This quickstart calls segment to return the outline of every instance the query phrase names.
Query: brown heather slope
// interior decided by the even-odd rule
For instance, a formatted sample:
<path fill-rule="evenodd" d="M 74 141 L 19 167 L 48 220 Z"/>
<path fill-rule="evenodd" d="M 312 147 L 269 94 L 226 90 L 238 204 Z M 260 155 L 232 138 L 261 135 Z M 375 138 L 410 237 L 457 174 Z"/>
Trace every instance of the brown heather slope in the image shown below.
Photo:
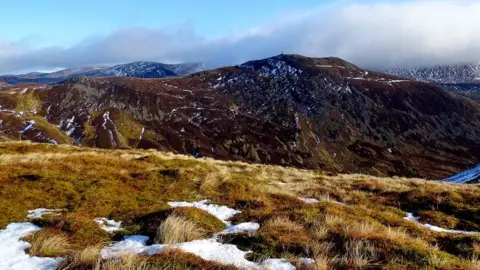
<path fill-rule="evenodd" d="M 7 85 L 7 84 L 4 80 L 0 78 L 0 87 L 8 86 Z"/>
<path fill-rule="evenodd" d="M 70 143 L 103 148 L 153 148 L 187 154 L 205 156 L 226 160 L 237 160 L 343 172 L 360 172 L 370 174 L 412 176 L 437 179 L 476 165 L 480 159 L 480 105 L 430 84 L 399 79 L 393 76 L 364 70 L 338 58 L 310 58 L 294 55 L 281 55 L 269 59 L 254 61 L 241 65 L 197 73 L 186 77 L 165 79 L 105 78 L 77 78 L 43 88 L 32 86 L 25 92 L 21 86 L 0 91 L 0 103 L 4 111 L 0 113 L 2 138 L 23 139 L 45 142 Z M 21 134 L 31 119 L 36 123 Z"/>

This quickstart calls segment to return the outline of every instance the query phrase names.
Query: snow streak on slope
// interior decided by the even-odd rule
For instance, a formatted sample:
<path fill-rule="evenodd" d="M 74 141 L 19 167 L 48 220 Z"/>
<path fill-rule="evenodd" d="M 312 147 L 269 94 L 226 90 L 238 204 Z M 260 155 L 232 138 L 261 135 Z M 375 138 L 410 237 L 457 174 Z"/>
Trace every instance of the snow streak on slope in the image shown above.
<path fill-rule="evenodd" d="M 479 232 L 471 231 L 465 231 L 457 230 L 445 229 L 434 225 L 428 224 L 421 224 L 419 221 L 420 217 L 417 217 L 415 216 L 411 213 L 406 213 L 406 217 L 403 218 L 406 220 L 411 221 L 417 223 L 422 226 L 433 231 L 445 233 L 464 234 L 479 234 Z"/>
<path fill-rule="evenodd" d="M 444 181 L 452 183 L 463 184 L 471 182 L 478 181 L 480 178 L 480 164 L 475 167 L 467 170 L 466 170 L 454 175 L 444 179 L 442 180 Z"/>

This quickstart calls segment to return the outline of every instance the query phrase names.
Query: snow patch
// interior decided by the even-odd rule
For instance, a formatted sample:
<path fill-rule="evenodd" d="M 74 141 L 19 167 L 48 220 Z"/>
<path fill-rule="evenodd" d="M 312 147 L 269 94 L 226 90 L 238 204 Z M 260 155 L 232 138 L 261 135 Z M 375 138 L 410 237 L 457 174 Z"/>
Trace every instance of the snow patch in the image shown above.
<path fill-rule="evenodd" d="M 257 231 L 260 227 L 261 226 L 257 223 L 251 222 L 246 222 L 244 223 L 237 224 L 235 225 L 231 225 L 227 226 L 226 230 L 223 231 L 218 234 L 227 234 L 238 233 L 253 232 Z"/>
<path fill-rule="evenodd" d="M 201 209 L 211 214 L 219 219 L 225 223 L 229 223 L 226 221 L 236 214 L 242 212 L 225 206 L 221 206 L 213 204 L 207 204 L 208 200 L 201 200 L 203 201 L 189 203 L 191 202 L 168 202 L 169 207 L 193 207 Z"/>
<path fill-rule="evenodd" d="M 28 213 L 27 218 L 34 219 L 42 218 L 44 214 L 50 214 L 59 215 L 61 211 L 62 212 L 66 210 L 64 209 L 54 209 L 40 208 L 36 208 L 38 209 L 28 210 Z"/>
<path fill-rule="evenodd" d="M 116 231 L 121 230 L 121 221 L 116 222 L 116 221 L 112 219 L 102 218 L 95 218 L 94 221 L 100 225 L 101 229 L 110 233 L 112 233 Z"/>
<path fill-rule="evenodd" d="M 100 254 L 102 258 L 107 259 L 113 258 L 129 253 L 134 253 L 138 254 L 144 252 L 149 237 L 141 235 L 133 235 L 124 237 L 124 240 L 118 242 L 108 247 L 102 249 Z"/>
<path fill-rule="evenodd" d="M 243 251 L 237 248 L 237 246 L 230 244 L 224 244 L 217 241 L 218 235 L 224 234 L 246 232 L 253 232 L 259 229 L 260 225 L 258 223 L 248 222 L 242 223 L 235 225 L 231 225 L 227 220 L 240 211 L 225 206 L 221 206 L 213 204 L 207 204 L 207 200 L 196 202 L 169 202 L 170 207 L 195 207 L 206 211 L 215 216 L 227 224 L 227 229 L 215 235 L 211 238 L 207 239 L 196 240 L 189 242 L 174 244 L 156 244 L 148 246 L 146 244 L 149 238 L 142 235 L 125 236 L 123 240 L 103 249 L 100 255 L 105 259 L 117 257 L 123 254 L 130 253 L 142 254 L 151 256 L 162 252 L 166 249 L 178 249 L 198 256 L 205 260 L 213 261 L 224 264 L 232 264 L 239 268 L 254 269 L 283 269 L 288 270 L 296 268 L 285 259 L 268 259 L 260 263 L 256 263 L 245 259 L 245 255 L 250 251 Z"/>
<path fill-rule="evenodd" d="M 108 134 L 112 144 L 113 148 L 117 148 L 117 144 L 114 138 L 113 133 L 111 130 L 108 130 Z"/>
<path fill-rule="evenodd" d="M 301 200 L 305 202 L 306 203 L 317 203 L 320 201 L 314 198 L 298 198 Z"/>
<path fill-rule="evenodd" d="M 421 224 L 419 221 L 420 217 L 416 217 L 411 213 L 406 213 L 406 217 L 403 218 L 406 220 L 411 221 L 416 223 L 424 227 L 433 231 L 440 232 L 448 233 L 465 234 L 479 234 L 479 232 L 471 231 L 465 231 L 457 230 L 445 229 L 434 225 L 426 224 Z"/>
<path fill-rule="evenodd" d="M 35 123 L 35 121 L 33 120 L 29 120 L 28 122 L 27 120 L 27 125 L 23 128 L 21 132 L 22 134 L 26 132 L 27 131 L 32 128 Z"/>
<path fill-rule="evenodd" d="M 32 246 L 27 242 L 20 240 L 22 238 L 42 229 L 41 228 L 29 222 L 22 223 L 10 223 L 4 230 L 0 230 L 0 269 L 19 270 L 29 269 L 42 270 L 46 270 L 55 269 L 57 265 L 63 261 L 63 258 L 34 257 L 27 254 L 24 251 Z"/>
<path fill-rule="evenodd" d="M 315 264 L 315 260 L 314 260 L 310 258 L 300 258 L 298 262 L 299 262 L 299 264 L 307 268 L 307 269 L 311 269 L 308 267 L 313 267 Z"/>
<path fill-rule="evenodd" d="M 142 127 L 141 132 L 139 138 L 139 140 L 142 140 L 145 130 L 145 127 Z"/>
<path fill-rule="evenodd" d="M 294 270 L 296 269 L 294 265 L 293 265 L 285 259 L 267 259 L 260 264 L 261 269 L 280 270 Z"/>
<path fill-rule="evenodd" d="M 71 116 L 73 117 L 67 120 L 67 124 L 66 128 L 68 129 L 74 124 L 75 116 Z"/>
<path fill-rule="evenodd" d="M 109 118 L 110 112 L 108 111 L 104 113 L 103 116 L 104 121 L 102 125 L 102 126 L 106 131 L 107 129 L 106 125 L 108 121 L 111 121 L 110 116 Z"/>

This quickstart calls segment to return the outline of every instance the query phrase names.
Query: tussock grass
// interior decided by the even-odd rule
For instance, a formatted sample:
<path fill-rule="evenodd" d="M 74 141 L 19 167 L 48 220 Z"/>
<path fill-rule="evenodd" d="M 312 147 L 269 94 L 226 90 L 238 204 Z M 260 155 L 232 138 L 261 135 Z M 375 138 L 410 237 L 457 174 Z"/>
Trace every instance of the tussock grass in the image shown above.
<path fill-rule="evenodd" d="M 60 257 L 65 255 L 69 253 L 71 246 L 66 236 L 62 234 L 58 234 L 57 232 L 50 230 L 43 230 L 37 232 L 30 236 L 25 239 L 30 242 L 31 246 L 28 250 L 28 252 L 31 256 L 50 257 Z"/>
<path fill-rule="evenodd" d="M 373 266 L 373 262 L 378 261 L 377 254 L 377 250 L 375 246 L 371 243 L 365 240 L 350 240 L 346 242 L 345 241 L 344 246 L 345 253 L 340 259 L 340 264 L 342 264 L 349 268 L 352 267 L 357 269 L 367 268 L 365 267 Z"/>
<path fill-rule="evenodd" d="M 262 226 L 261 231 L 264 232 L 272 233 L 279 232 L 292 232 L 299 231 L 303 230 L 303 227 L 299 224 L 285 217 L 275 217 L 271 219 L 270 219 Z"/>
<path fill-rule="evenodd" d="M 125 254 L 120 257 L 102 261 L 97 264 L 94 269 L 97 270 L 116 270 L 120 269 L 125 270 L 145 270 L 154 269 L 148 263 L 146 258 L 141 257 L 136 254 Z"/>
<path fill-rule="evenodd" d="M 421 217 L 419 221 L 453 229 L 480 231 L 480 185 L 456 185 L 419 179 L 373 177 L 364 175 L 329 175 L 321 172 L 227 161 L 219 161 L 207 158 L 196 159 L 186 156 L 149 150 L 106 150 L 16 142 L 0 143 L 0 227 L 25 218 L 27 210 L 41 207 L 68 209 L 65 214 L 34 221 L 56 235 L 68 236 L 67 262 L 73 265 L 90 265 L 86 269 L 107 269 L 122 264 L 165 269 L 201 269 L 210 265 L 196 257 L 172 251 L 165 255 L 133 259 L 125 258 L 112 261 L 98 260 L 91 246 L 117 239 L 126 234 L 144 234 L 154 238 L 158 228 L 158 242 L 175 243 L 206 237 L 225 228 L 223 222 L 199 209 L 170 209 L 166 202 L 208 199 L 213 203 L 228 206 L 243 211 L 232 218 L 233 223 L 251 221 L 261 223 L 259 232 L 221 236 L 223 241 L 253 252 L 247 256 L 251 259 L 286 257 L 294 261 L 301 257 L 316 258 L 317 269 L 356 269 L 369 268 L 398 269 L 476 269 L 480 252 L 480 239 L 474 235 L 466 236 L 436 233 L 404 219 L 406 211 Z M 105 232 L 92 220 L 97 217 L 108 217 L 122 222 L 126 230 L 113 236 Z M 315 197 L 321 202 L 313 204 L 304 203 L 299 198 Z M 171 264 L 171 256 L 176 256 L 177 263 Z"/>
<path fill-rule="evenodd" d="M 137 254 L 125 254 L 117 258 L 98 261 L 94 268 L 83 268 L 83 269 L 106 270 L 153 270 L 162 269 L 175 270 L 194 269 L 199 270 L 203 269 L 222 270 L 231 270 L 238 269 L 233 266 L 223 265 L 206 261 L 194 255 L 182 252 L 178 250 L 168 250 L 160 254 L 149 257 L 136 255 Z"/>
<path fill-rule="evenodd" d="M 92 269 L 97 268 L 101 260 L 100 256 L 100 252 L 103 246 L 101 245 L 95 245 L 93 246 L 88 246 L 84 249 L 72 251 L 65 259 L 57 268 L 58 270 L 77 269 Z"/>
<path fill-rule="evenodd" d="M 177 216 L 169 216 L 160 226 L 158 229 L 157 236 L 155 240 L 156 242 L 166 244 L 172 244 L 186 242 L 198 239 L 205 237 L 207 233 L 204 229 L 200 227 L 195 223 L 185 218 Z"/>

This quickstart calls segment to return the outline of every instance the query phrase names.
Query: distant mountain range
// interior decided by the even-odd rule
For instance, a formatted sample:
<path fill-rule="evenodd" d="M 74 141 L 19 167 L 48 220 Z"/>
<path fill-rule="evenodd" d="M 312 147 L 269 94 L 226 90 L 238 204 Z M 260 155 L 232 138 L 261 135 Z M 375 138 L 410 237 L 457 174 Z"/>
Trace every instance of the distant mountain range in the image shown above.
<path fill-rule="evenodd" d="M 381 71 L 401 77 L 422 81 L 440 84 L 480 84 L 480 63 L 473 64 L 446 65 L 427 68 L 405 68 L 387 69 Z"/>
<path fill-rule="evenodd" d="M 167 77 L 182 76 L 199 71 L 203 69 L 203 63 L 192 63 L 170 64 L 166 64 L 154 62 L 132 62 L 132 63 L 117 65 L 110 67 L 101 66 L 97 67 L 70 68 L 50 73 L 42 73 L 36 72 L 18 75 L 5 75 L 0 77 L 5 82 L 12 85 L 26 83 L 36 83 L 45 84 L 62 82 L 70 78 L 85 76 L 88 77 L 126 77 L 149 78 L 160 78 Z"/>
<path fill-rule="evenodd" d="M 470 64 L 446 65 L 427 68 L 404 68 L 386 69 L 380 71 L 397 76 L 414 80 L 434 83 L 480 102 L 480 63 L 474 63 Z"/>
<path fill-rule="evenodd" d="M 440 179 L 475 165 L 480 161 L 480 105 L 450 92 L 436 85 L 364 69 L 338 58 L 310 58 L 297 55 L 281 55 L 267 59 L 252 61 L 240 65 L 199 72 L 191 75 L 166 79 L 145 79 L 118 77 L 91 78 L 85 77 L 72 78 L 57 84 L 14 86 L 3 88 L 0 92 L 0 140 L 28 140 L 47 143 L 72 144 L 103 148 L 151 148 L 185 154 L 204 156 L 227 160 L 238 160 L 339 172 L 360 172 L 372 174 L 413 176 Z M 141 76 L 163 76 L 189 72 L 163 68 L 162 74 L 156 69 L 150 70 L 147 65 L 135 63 L 123 68 L 117 67 L 87 71 L 93 73 L 119 76 L 135 74 L 138 70 L 148 71 Z"/>

